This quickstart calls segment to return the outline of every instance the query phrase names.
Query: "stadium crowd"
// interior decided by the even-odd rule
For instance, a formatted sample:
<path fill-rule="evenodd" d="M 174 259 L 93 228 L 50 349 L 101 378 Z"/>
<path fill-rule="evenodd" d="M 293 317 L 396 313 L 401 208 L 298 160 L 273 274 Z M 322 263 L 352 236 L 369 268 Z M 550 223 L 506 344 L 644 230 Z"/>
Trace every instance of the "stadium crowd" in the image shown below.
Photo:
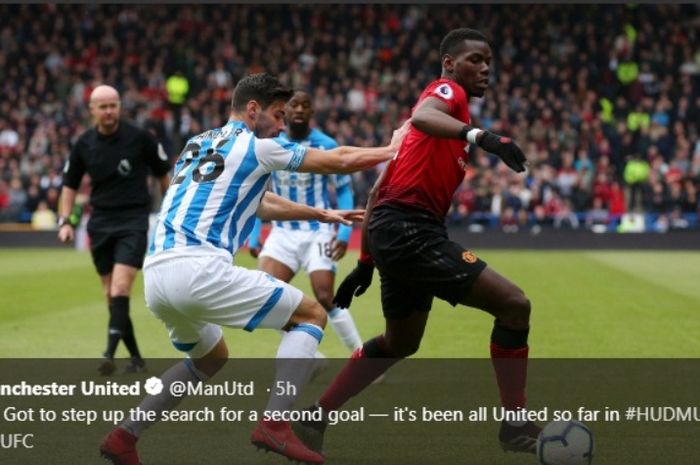
<path fill-rule="evenodd" d="M 313 96 L 317 124 L 344 145 L 377 145 L 388 142 L 393 128 L 407 116 L 423 87 L 440 73 L 439 41 L 447 30 L 466 26 L 483 30 L 493 42 L 492 84 L 484 99 L 472 99 L 470 111 L 476 125 L 515 138 L 531 162 L 527 176 L 517 175 L 474 146 L 471 165 L 455 198 L 449 221 L 460 224 L 500 226 L 506 230 L 536 227 L 578 228 L 615 224 L 624 212 L 645 212 L 657 231 L 697 226 L 700 174 L 700 8 L 696 5 L 479 5 L 475 6 L 385 5 L 273 6 L 243 5 L 0 5 L 0 222 L 27 222 L 56 210 L 62 169 L 75 140 L 90 124 L 86 98 L 98 83 L 109 83 L 120 90 L 124 117 L 152 130 L 174 157 L 189 136 L 224 124 L 229 114 L 231 87 L 245 74 L 268 70 L 295 88 L 309 89 Z M 362 205 L 378 171 L 371 170 L 353 175 L 356 205 Z"/>

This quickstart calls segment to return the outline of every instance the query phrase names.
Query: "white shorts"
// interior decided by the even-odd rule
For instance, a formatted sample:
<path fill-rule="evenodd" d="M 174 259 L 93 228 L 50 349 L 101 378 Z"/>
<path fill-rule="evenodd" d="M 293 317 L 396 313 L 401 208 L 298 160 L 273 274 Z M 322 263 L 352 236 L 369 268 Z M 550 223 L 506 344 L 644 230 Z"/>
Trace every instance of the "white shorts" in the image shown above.
<path fill-rule="evenodd" d="M 303 292 L 265 273 L 232 265 L 229 259 L 222 256 L 186 256 L 170 257 L 144 266 L 145 296 L 146 302 L 151 312 L 167 326 L 173 346 L 194 358 L 198 358 L 208 353 L 222 337 L 222 326 L 241 328 L 251 332 L 258 327 L 280 329 L 287 324 L 290 317 L 302 300 Z"/>
<path fill-rule="evenodd" d="M 332 242 L 334 235 L 331 231 L 312 231 L 290 230 L 277 227 L 273 227 L 263 246 L 259 256 L 271 258 L 282 263 L 296 273 L 301 266 L 308 275 L 313 271 L 324 270 L 335 272 L 336 266 L 331 258 Z"/>

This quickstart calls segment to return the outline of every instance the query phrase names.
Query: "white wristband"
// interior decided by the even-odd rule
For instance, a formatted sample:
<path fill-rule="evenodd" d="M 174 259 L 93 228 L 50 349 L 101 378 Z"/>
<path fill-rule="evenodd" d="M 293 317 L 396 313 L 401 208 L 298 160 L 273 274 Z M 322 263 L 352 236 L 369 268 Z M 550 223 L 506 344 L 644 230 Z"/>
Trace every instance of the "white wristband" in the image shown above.
<path fill-rule="evenodd" d="M 475 144 L 476 142 L 477 136 L 483 131 L 477 128 L 473 128 L 467 132 L 467 141 L 470 143 Z"/>

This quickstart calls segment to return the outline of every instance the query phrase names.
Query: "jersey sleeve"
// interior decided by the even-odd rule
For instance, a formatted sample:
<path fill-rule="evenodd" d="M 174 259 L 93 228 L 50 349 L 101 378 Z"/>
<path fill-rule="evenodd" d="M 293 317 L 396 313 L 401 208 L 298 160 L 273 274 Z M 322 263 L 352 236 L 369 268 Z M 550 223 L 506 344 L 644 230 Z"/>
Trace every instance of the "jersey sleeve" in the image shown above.
<path fill-rule="evenodd" d="M 347 189 L 352 196 L 352 179 L 351 175 L 345 174 L 336 174 L 334 175 L 329 175 L 330 180 L 335 187 L 337 192 Z"/>
<path fill-rule="evenodd" d="M 338 209 L 345 210 L 350 210 L 354 208 L 354 201 L 350 175 L 335 175 L 340 178 L 347 179 L 343 184 L 336 184 L 336 192 Z M 352 226 L 340 224 L 338 229 L 337 240 L 348 243 L 352 232 Z"/>
<path fill-rule="evenodd" d="M 63 171 L 63 186 L 76 190 L 80 187 L 81 181 L 86 169 L 82 158 L 80 155 L 81 140 L 79 139 L 72 149 Z"/>
<path fill-rule="evenodd" d="M 450 114 L 454 114 L 459 106 L 460 100 L 467 98 L 464 92 L 458 85 L 450 82 L 442 81 L 437 81 L 432 83 L 426 88 L 425 97 L 432 97 L 440 99 L 448 105 Z"/>
<path fill-rule="evenodd" d="M 269 172 L 277 170 L 297 171 L 303 162 L 306 152 L 306 148 L 301 145 L 280 137 L 272 139 L 255 139 L 255 150 L 256 156 L 260 164 Z"/>
<path fill-rule="evenodd" d="M 260 235 L 262 228 L 262 220 L 256 216 L 254 225 L 248 239 L 248 248 L 256 248 L 260 246 Z"/>
<path fill-rule="evenodd" d="M 163 147 L 155 138 L 152 134 L 145 130 L 142 131 L 143 145 L 143 154 L 145 157 L 147 165 L 149 166 L 155 176 L 161 177 L 168 173 L 171 167 L 168 156 Z"/>

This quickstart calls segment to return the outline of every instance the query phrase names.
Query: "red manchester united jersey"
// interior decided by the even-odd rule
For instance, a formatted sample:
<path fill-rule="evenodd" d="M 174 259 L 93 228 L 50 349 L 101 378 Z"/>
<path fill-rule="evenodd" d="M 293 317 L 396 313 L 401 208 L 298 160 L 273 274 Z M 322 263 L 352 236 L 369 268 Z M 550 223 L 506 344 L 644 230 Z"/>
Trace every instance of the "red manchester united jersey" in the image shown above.
<path fill-rule="evenodd" d="M 468 144 L 464 141 L 431 136 L 411 126 L 399 150 L 398 154 L 388 165 L 386 174 L 380 186 L 376 205 L 387 203 L 399 204 L 426 210 L 440 217 L 445 217 L 455 191 L 464 177 L 468 159 Z M 466 124 L 470 124 L 467 95 L 463 88 L 452 80 L 443 78 L 429 84 L 422 93 L 414 109 L 427 97 L 439 98 L 448 105 L 450 115 Z"/>

